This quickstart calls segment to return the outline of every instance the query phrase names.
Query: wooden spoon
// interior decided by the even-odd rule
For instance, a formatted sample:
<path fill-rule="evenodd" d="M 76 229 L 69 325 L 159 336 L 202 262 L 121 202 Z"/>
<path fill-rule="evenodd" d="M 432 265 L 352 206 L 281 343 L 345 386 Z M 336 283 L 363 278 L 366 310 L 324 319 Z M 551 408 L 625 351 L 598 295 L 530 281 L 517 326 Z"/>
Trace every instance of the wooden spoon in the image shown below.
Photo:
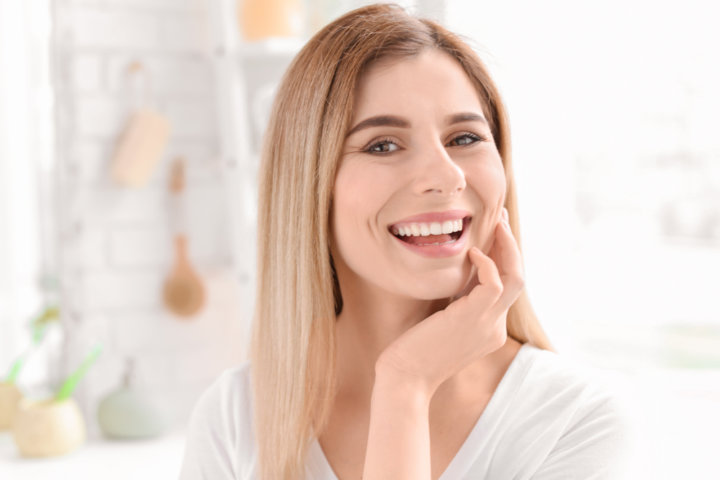
<path fill-rule="evenodd" d="M 166 307 L 174 313 L 182 317 L 189 317 L 195 315 L 204 306 L 205 300 L 205 293 L 203 284 L 190 263 L 187 254 L 187 240 L 184 234 L 178 234 L 175 238 L 176 261 L 173 269 L 164 284 L 164 299 Z"/>
<path fill-rule="evenodd" d="M 187 238 L 181 227 L 175 226 L 175 262 L 174 267 L 165 282 L 163 291 L 164 303 L 169 310 L 180 317 L 190 317 L 199 312 L 205 303 L 205 289 L 200 278 L 190 263 L 188 256 Z M 182 194 L 185 182 L 184 175 L 184 164 L 182 159 L 178 158 L 175 162 L 171 173 L 170 190 L 173 196 L 179 199 Z M 176 218 L 185 212 L 174 212 Z M 176 204 L 175 208 L 180 209 Z"/>

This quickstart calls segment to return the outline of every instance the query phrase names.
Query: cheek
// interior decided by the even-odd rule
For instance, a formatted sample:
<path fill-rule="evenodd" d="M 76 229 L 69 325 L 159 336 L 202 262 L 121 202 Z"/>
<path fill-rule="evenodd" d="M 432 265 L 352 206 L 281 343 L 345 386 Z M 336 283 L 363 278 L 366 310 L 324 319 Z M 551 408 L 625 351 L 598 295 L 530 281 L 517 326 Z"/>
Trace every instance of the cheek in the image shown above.
<path fill-rule="evenodd" d="M 373 186 L 366 178 L 367 175 L 357 169 L 344 169 L 337 174 L 333 195 L 333 235 L 343 256 L 356 249 L 358 244 L 367 244 L 367 235 L 370 224 L 377 214 L 377 207 L 374 203 Z"/>
<path fill-rule="evenodd" d="M 366 164 L 346 164 L 338 173 L 335 180 L 333 195 L 332 234 L 337 254 L 348 267 L 357 274 L 365 278 L 375 277 L 376 273 L 387 266 L 387 248 L 392 239 L 382 223 L 384 208 L 394 192 L 393 182 L 386 171 Z"/>
<path fill-rule="evenodd" d="M 341 172 L 336 179 L 333 196 L 333 214 L 336 233 L 342 235 L 347 232 L 350 227 L 354 227 L 367 213 L 363 207 L 363 183 L 353 180 L 352 172 Z"/>
<path fill-rule="evenodd" d="M 496 224 L 501 212 L 506 196 L 506 179 L 502 165 L 496 166 L 487 165 L 466 173 L 468 187 L 472 189 L 481 206 L 480 217 L 474 220 L 471 229 L 478 247 L 487 254 L 493 241 Z"/>
<path fill-rule="evenodd" d="M 506 177 L 502 166 L 498 159 L 498 164 L 481 164 L 474 168 L 466 169 L 466 176 L 467 186 L 473 189 L 476 195 L 478 195 L 486 208 L 492 208 L 504 199 L 506 194 Z"/>
<path fill-rule="evenodd" d="M 352 162 L 342 167 L 336 177 L 333 195 L 334 195 L 335 215 L 341 223 L 351 217 L 355 223 L 361 223 L 365 225 L 372 224 L 397 187 L 396 179 L 392 177 L 390 170 L 376 167 L 369 163 Z"/>

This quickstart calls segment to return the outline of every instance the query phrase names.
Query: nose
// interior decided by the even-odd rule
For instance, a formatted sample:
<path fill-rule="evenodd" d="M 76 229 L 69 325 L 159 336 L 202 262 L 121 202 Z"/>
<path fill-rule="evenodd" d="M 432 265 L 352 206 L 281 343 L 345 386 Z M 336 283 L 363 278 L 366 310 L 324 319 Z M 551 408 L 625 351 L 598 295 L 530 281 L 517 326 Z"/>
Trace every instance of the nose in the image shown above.
<path fill-rule="evenodd" d="M 434 146 L 430 152 L 423 156 L 424 161 L 420 162 L 418 166 L 419 172 L 415 182 L 414 189 L 415 193 L 422 195 L 423 194 L 433 193 L 450 196 L 456 195 L 462 192 L 466 187 L 465 173 L 456 162 L 455 163 L 444 147 L 441 145 Z"/>

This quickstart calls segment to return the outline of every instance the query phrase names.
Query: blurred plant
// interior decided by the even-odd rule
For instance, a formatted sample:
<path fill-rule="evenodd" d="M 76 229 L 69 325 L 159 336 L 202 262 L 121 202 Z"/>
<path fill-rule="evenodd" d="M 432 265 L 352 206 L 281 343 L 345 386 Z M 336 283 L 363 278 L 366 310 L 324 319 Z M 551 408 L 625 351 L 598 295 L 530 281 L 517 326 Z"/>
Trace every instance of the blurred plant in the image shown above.
<path fill-rule="evenodd" d="M 54 306 L 48 306 L 41 313 L 32 319 L 30 323 L 31 335 L 31 345 L 14 361 L 6 378 L 7 383 L 14 383 L 27 360 L 36 349 L 37 346 L 41 343 L 49 328 L 59 320 L 59 309 Z"/>
<path fill-rule="evenodd" d="M 101 345 L 96 345 L 91 352 L 87 355 L 82 363 L 65 381 L 62 385 L 55 398 L 56 401 L 61 401 L 70 397 L 81 379 L 83 378 L 87 371 L 95 362 L 103 350 Z"/>

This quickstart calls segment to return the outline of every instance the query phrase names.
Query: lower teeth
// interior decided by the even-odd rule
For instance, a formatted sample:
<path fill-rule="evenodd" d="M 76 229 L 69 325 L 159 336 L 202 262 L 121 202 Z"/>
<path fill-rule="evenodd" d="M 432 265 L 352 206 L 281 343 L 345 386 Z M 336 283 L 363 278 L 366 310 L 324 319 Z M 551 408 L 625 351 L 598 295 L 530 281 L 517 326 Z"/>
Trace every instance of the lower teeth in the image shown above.
<path fill-rule="evenodd" d="M 449 241 L 441 243 L 420 244 L 417 245 L 419 246 L 435 246 L 446 245 L 452 243 L 453 243 L 457 240 L 449 240 Z"/>

